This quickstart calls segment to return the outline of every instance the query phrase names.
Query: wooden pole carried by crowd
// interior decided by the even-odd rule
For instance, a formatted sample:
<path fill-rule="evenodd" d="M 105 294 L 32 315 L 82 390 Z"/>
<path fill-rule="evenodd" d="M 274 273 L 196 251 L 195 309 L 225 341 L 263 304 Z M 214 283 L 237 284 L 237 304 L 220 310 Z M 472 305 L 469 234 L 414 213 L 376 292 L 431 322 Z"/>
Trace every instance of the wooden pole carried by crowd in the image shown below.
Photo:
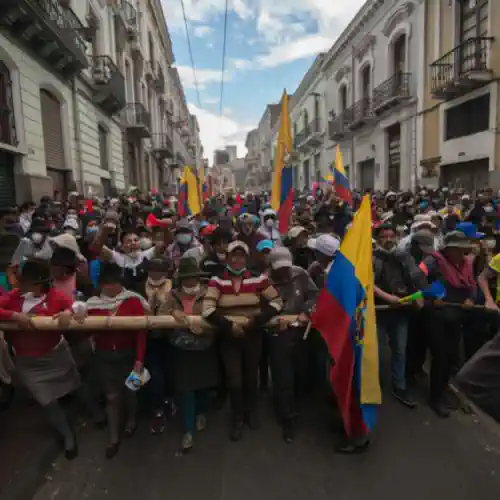
<path fill-rule="evenodd" d="M 105 330 L 143 330 L 162 329 L 185 328 L 186 324 L 169 315 L 157 316 L 145 315 L 147 316 L 109 316 L 103 317 L 89 316 L 82 322 L 72 321 L 68 327 L 60 328 L 58 320 L 50 317 L 33 317 L 32 321 L 35 329 L 43 331 L 54 330 L 76 330 L 80 331 Z M 447 307 L 460 308 L 466 311 L 484 312 L 486 314 L 500 317 L 498 313 L 488 310 L 483 306 L 473 305 L 467 306 L 459 304 L 441 302 L 432 307 L 441 308 Z M 200 316 L 188 316 L 189 325 L 204 331 L 214 328 Z M 292 323 L 296 321 L 298 315 L 283 315 L 277 316 L 267 323 L 268 327 L 277 326 L 280 320 Z M 385 311 L 393 309 L 412 308 L 408 303 L 400 305 L 376 305 L 376 311 Z M 19 330 L 19 325 L 14 321 L 2 321 L 0 325 L 0 331 Z M 228 316 L 229 320 L 243 327 L 249 319 L 241 316 Z"/>

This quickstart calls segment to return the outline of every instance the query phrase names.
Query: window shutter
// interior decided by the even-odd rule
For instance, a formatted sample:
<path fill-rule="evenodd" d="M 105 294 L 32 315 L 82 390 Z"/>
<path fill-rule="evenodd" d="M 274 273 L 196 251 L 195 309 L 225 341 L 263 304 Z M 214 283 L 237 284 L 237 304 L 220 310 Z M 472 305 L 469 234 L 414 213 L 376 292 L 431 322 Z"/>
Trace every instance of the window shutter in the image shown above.
<path fill-rule="evenodd" d="M 59 101 L 50 93 L 42 89 L 40 93 L 42 120 L 46 163 L 47 168 L 58 170 L 66 170 L 64 154 L 62 126 L 61 113 L 61 107 Z"/>

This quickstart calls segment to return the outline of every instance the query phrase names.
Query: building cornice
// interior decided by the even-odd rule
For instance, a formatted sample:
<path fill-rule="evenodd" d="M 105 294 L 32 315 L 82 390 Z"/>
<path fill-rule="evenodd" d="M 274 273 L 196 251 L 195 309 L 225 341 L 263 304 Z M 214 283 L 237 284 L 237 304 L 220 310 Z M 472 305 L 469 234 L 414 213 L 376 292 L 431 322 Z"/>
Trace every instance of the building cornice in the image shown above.
<path fill-rule="evenodd" d="M 327 54 L 324 60 L 323 68 L 325 69 L 334 61 L 339 57 L 342 52 L 352 44 L 356 36 L 358 36 L 363 30 L 365 26 L 375 15 L 387 0 L 367 0 L 352 20 L 344 31 L 339 37 Z"/>
<path fill-rule="evenodd" d="M 169 66 L 175 62 L 175 58 L 173 53 L 172 44 L 167 24 L 162 5 L 161 6 L 160 0 L 149 0 L 148 5 L 152 13 L 165 54 L 167 60 L 166 61 Z"/>
<path fill-rule="evenodd" d="M 292 109 L 299 104 L 302 98 L 308 89 L 314 84 L 321 72 L 322 64 L 326 53 L 320 53 L 316 58 L 307 72 L 304 76 L 296 90 L 290 99 L 290 109 Z"/>
<path fill-rule="evenodd" d="M 415 4 L 412 2 L 405 2 L 388 17 L 383 26 L 382 31 L 385 36 L 388 38 L 397 26 L 399 24 L 409 18 L 415 9 Z"/>
<path fill-rule="evenodd" d="M 367 34 L 356 47 L 355 52 L 355 56 L 359 62 L 364 58 L 367 52 L 375 46 L 376 42 L 376 36 L 371 34 Z"/>
<path fill-rule="evenodd" d="M 352 69 L 351 66 L 346 64 L 347 65 L 342 66 L 335 74 L 335 80 L 338 84 L 346 75 L 350 75 Z"/>

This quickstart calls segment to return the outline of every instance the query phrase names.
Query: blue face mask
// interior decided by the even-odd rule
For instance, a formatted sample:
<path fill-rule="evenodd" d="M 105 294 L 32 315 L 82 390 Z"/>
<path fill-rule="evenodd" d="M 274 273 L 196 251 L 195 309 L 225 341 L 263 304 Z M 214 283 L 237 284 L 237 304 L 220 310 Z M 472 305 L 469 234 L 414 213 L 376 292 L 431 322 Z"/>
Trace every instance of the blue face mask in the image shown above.
<path fill-rule="evenodd" d="M 192 234 L 188 233 L 181 233 L 176 235 L 176 239 L 179 244 L 184 245 L 188 245 L 192 240 Z"/>
<path fill-rule="evenodd" d="M 95 234 L 100 229 L 96 226 L 90 226 L 92 227 L 87 227 L 86 232 L 87 230 L 87 234 Z"/>
<path fill-rule="evenodd" d="M 237 270 L 233 268 L 229 265 L 227 265 L 227 268 L 230 273 L 237 276 L 241 276 L 246 270 L 246 268 L 245 267 Z"/>

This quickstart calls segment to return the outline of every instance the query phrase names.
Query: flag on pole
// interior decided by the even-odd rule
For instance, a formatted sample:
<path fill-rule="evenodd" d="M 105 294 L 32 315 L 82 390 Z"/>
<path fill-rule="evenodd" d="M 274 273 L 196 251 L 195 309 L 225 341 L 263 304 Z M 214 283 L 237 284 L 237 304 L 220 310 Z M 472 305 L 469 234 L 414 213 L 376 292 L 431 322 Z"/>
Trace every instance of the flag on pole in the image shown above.
<path fill-rule="evenodd" d="M 189 166 L 184 166 L 184 172 L 183 176 L 186 186 L 186 198 L 189 211 L 190 215 L 198 215 L 201 211 L 200 201 L 200 197 L 197 178 L 196 177 Z"/>
<path fill-rule="evenodd" d="M 334 170 L 334 179 L 335 189 L 340 199 L 351 206 L 352 206 L 352 192 L 349 184 L 349 180 L 343 165 L 343 161 L 342 154 L 340 150 L 340 147 L 337 143 L 336 150 L 336 156 Z"/>
<path fill-rule="evenodd" d="M 288 96 L 285 89 L 281 102 L 281 108 L 280 125 L 276 155 L 274 162 L 274 168 L 271 203 L 272 209 L 278 214 L 279 228 L 280 233 L 284 234 L 288 232 L 290 218 L 293 206 L 293 175 L 292 168 L 289 162 L 289 157 L 292 152 L 292 147 L 291 126 L 288 111 Z"/>
<path fill-rule="evenodd" d="M 353 222 L 342 243 L 328 274 L 327 281 L 318 298 L 312 324 L 321 334 L 324 339 L 334 363 L 330 372 L 330 380 L 337 399 L 346 432 L 349 437 L 360 437 L 366 435 L 374 426 L 376 415 L 376 406 L 381 403 L 381 392 L 379 383 L 378 354 L 378 343 L 375 317 L 370 198 L 368 194 L 363 200 L 359 211 L 355 214 Z"/>
<path fill-rule="evenodd" d="M 178 205 L 177 211 L 179 217 L 185 217 L 189 215 L 189 210 L 187 200 L 187 184 L 184 177 L 184 172 L 181 178 L 179 190 Z"/>
<path fill-rule="evenodd" d="M 200 194 L 200 198 L 202 205 L 208 198 L 208 189 L 207 180 L 205 176 L 205 168 L 202 166 L 199 171 Z"/>

